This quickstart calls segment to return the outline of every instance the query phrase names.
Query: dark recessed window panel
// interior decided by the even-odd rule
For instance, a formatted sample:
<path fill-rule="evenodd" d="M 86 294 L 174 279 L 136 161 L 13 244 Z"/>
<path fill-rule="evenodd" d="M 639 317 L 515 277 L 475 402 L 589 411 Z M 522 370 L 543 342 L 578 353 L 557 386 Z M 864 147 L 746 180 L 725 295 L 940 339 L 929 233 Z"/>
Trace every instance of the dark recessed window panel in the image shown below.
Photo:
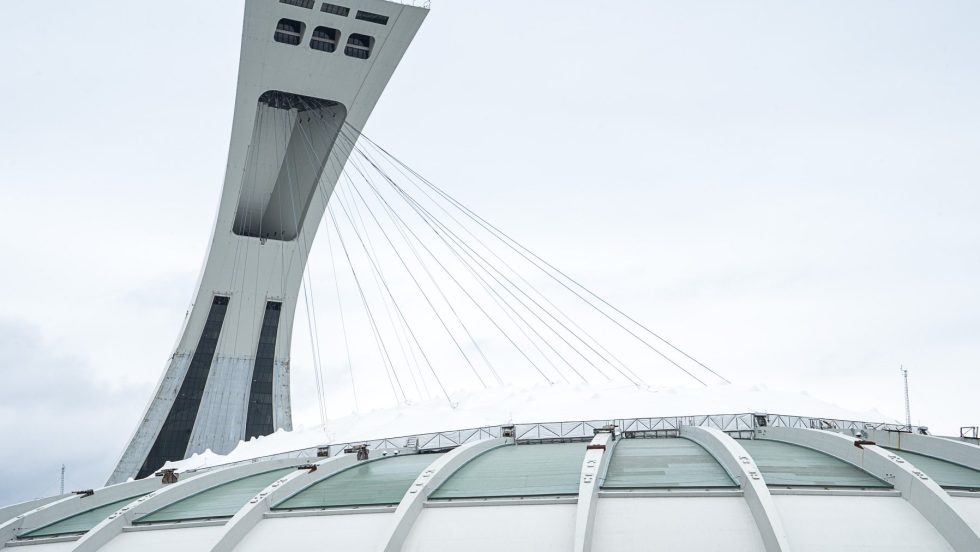
<path fill-rule="evenodd" d="M 245 440 L 253 437 L 268 435 L 274 432 L 273 407 L 273 384 L 276 343 L 282 303 L 271 301 L 267 303 L 259 339 L 253 370 L 246 422 Z"/>
<path fill-rule="evenodd" d="M 291 5 L 308 9 L 312 9 L 316 0 L 280 0 L 280 3 Z"/>
<path fill-rule="evenodd" d="M 205 325 L 181 386 L 164 423 L 144 463 L 137 474 L 136 479 L 141 479 L 152 474 L 166 462 L 180 460 L 184 458 L 202 399 L 229 302 L 229 297 L 215 296 L 213 300 Z"/>
<path fill-rule="evenodd" d="M 374 42 L 373 38 L 366 35 L 358 34 L 350 34 L 345 50 L 345 55 L 361 59 L 369 59 Z"/>
<path fill-rule="evenodd" d="M 356 19 L 382 25 L 387 25 L 389 18 L 386 16 L 369 12 L 362 11 L 358 10 L 356 14 Z"/>
<path fill-rule="evenodd" d="M 323 12 L 341 16 L 345 17 L 349 16 L 350 8 L 329 3 L 324 3 L 321 7 L 321 11 Z"/>
<path fill-rule="evenodd" d="M 339 42 L 340 32 L 335 29 L 319 26 L 313 32 L 310 45 L 313 49 L 325 52 L 334 52 Z"/>
<path fill-rule="evenodd" d="M 298 21 L 283 18 L 278 22 L 274 36 L 274 41 L 291 45 L 299 45 L 302 40 L 302 36 L 304 29 L 304 24 Z"/>

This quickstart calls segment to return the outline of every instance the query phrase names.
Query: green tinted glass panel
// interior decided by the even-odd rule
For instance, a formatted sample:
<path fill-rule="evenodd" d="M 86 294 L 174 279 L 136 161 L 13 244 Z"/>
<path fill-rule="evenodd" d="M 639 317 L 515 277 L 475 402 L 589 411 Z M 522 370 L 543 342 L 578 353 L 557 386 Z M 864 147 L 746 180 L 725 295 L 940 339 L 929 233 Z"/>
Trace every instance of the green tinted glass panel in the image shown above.
<path fill-rule="evenodd" d="M 887 449 L 913 465 L 937 482 L 942 487 L 961 489 L 980 489 L 980 472 L 945 460 L 903 450 Z"/>
<path fill-rule="evenodd" d="M 442 454 L 410 454 L 384 458 L 363 462 L 310 486 L 273 507 L 278 510 L 398 504 L 411 485 L 420 474 Z"/>
<path fill-rule="evenodd" d="M 285 468 L 250 476 L 226 483 L 201 492 L 169 505 L 138 519 L 135 523 L 147 523 L 168 522 L 201 519 L 231 517 L 258 493 L 278 479 L 296 470 L 294 468 Z"/>
<path fill-rule="evenodd" d="M 857 467 L 825 454 L 805 447 L 780 442 L 761 440 L 740 440 L 739 442 L 753 458 L 761 471 L 763 478 L 768 485 L 785 486 L 854 487 L 890 487 L 890 486 Z"/>
<path fill-rule="evenodd" d="M 735 483 L 714 457 L 696 443 L 682 438 L 671 438 L 667 439 L 628 439 L 619 441 L 614 448 L 602 488 L 654 488 L 677 487 L 694 488 L 717 487 L 735 487 Z"/>
<path fill-rule="evenodd" d="M 514 497 L 523 496 L 566 495 L 576 494 L 587 443 L 572 443 L 505 446 L 496 448 L 479 456 L 464 466 L 451 477 L 433 494 L 432 498 Z"/>
<path fill-rule="evenodd" d="M 85 533 L 93 528 L 116 511 L 142 496 L 141 494 L 91 509 L 22 535 L 21 538 L 30 538 Z M 90 500 L 90 498 L 83 498 L 79 500 Z"/>

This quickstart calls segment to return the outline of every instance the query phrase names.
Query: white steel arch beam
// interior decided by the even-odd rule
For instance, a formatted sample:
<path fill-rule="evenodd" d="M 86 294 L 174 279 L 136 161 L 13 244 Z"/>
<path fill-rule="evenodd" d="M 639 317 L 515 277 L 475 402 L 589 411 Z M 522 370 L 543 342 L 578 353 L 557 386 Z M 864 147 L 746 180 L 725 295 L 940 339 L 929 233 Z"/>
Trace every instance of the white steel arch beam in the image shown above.
<path fill-rule="evenodd" d="M 574 552 L 590 552 L 592 548 L 593 535 L 600 482 L 600 478 L 604 473 L 612 454 L 612 449 L 615 445 L 615 435 L 611 430 L 597 432 L 588 446 L 583 462 L 579 484 L 579 491 L 577 504 L 573 546 Z"/>
<path fill-rule="evenodd" d="M 221 536 L 211 549 L 211 552 L 231 552 L 271 509 L 273 505 L 297 492 L 352 466 L 357 462 L 357 454 L 342 454 L 335 457 L 324 459 L 313 464 L 316 470 L 299 470 L 275 481 L 258 494 L 241 509 L 235 515 L 225 526 Z"/>
<path fill-rule="evenodd" d="M 48 497 L 36 499 L 0 508 L 0 525 L 3 525 L 18 516 L 36 509 L 40 507 L 71 496 L 72 495 L 62 495 L 60 496 Z"/>
<path fill-rule="evenodd" d="M 6 548 L 6 543 L 18 535 L 49 524 L 69 516 L 79 513 L 84 510 L 76 510 L 79 496 L 72 495 L 37 507 L 22 513 L 0 525 L 0 550 Z"/>
<path fill-rule="evenodd" d="M 776 427 L 765 427 L 756 429 L 756 438 L 780 441 L 807 447 L 824 453 L 861 468 L 873 475 L 892 484 L 901 494 L 925 519 L 929 521 L 957 552 L 975 552 L 980 550 L 980 537 L 956 509 L 948 494 L 934 481 L 910 463 L 870 442 L 866 442 L 835 432 L 811 429 Z"/>
<path fill-rule="evenodd" d="M 140 498 L 122 508 L 105 519 L 76 542 L 72 552 L 94 552 L 116 537 L 136 519 L 191 496 L 229 482 L 260 473 L 302 464 L 303 459 L 289 458 L 254 463 L 234 465 L 205 472 L 198 476 L 165 486 L 146 496 Z"/>
<path fill-rule="evenodd" d="M 737 478 L 763 541 L 766 552 L 786 552 L 790 550 L 786 533 L 771 494 L 754 460 L 738 442 L 722 431 L 716 429 L 692 426 L 681 426 L 680 435 L 695 442 L 704 448 L 731 474 Z"/>
<path fill-rule="evenodd" d="M 160 488 L 162 484 L 160 477 L 151 477 L 145 479 L 123 483 L 95 490 L 93 495 L 72 494 L 57 500 L 43 504 L 0 525 L 0 549 L 4 548 L 7 542 L 21 535 L 78 514 L 137 495 L 150 493 Z"/>
<path fill-rule="evenodd" d="M 980 446 L 965 442 L 927 435 L 903 432 L 876 430 L 864 430 L 868 439 L 881 446 L 907 451 L 937 458 L 951 462 L 980 471 Z"/>
<path fill-rule="evenodd" d="M 429 466 L 415 481 L 403 497 L 393 515 L 393 521 L 383 552 L 397 552 L 401 551 L 405 541 L 421 512 L 428 497 L 463 466 L 480 455 L 495 448 L 514 443 L 513 439 L 501 437 L 462 445 L 440 457 Z"/>

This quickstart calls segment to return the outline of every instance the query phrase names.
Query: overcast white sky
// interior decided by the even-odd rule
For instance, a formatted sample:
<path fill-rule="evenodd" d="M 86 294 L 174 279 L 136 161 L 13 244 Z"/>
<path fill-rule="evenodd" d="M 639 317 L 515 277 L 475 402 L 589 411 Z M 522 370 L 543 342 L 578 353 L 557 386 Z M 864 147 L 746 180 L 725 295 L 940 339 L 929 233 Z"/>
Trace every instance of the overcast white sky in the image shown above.
<path fill-rule="evenodd" d="M 973 1 L 917 1 L 546 1 L 524 2 L 439 0 L 374 113 L 366 134 L 557 264 L 742 384 L 806 392 L 845 407 L 903 417 L 900 363 L 911 370 L 913 419 L 943 433 L 980 423 L 980 37 L 980 4 Z M 8 232 L 0 247 L 0 504 L 57 492 L 59 464 L 67 463 L 69 489 L 102 485 L 145 405 L 174 343 L 204 255 L 223 178 L 236 82 L 242 2 L 102 0 L 82 3 L 0 2 L 0 105 L 0 218 Z M 315 423 L 308 358 L 297 323 L 294 372 L 297 424 Z M 330 416 L 349 413 L 348 387 L 330 387 Z"/>

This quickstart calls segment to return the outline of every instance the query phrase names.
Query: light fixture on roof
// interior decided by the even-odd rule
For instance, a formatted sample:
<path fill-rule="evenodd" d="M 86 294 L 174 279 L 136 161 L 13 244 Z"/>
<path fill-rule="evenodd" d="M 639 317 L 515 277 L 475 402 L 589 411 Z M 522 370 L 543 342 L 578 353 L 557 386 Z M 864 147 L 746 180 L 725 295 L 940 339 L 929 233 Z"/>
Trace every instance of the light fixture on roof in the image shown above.
<path fill-rule="evenodd" d="M 177 483 L 179 479 L 179 475 L 176 469 L 163 469 L 153 474 L 157 477 L 162 477 L 162 485 L 168 485 Z"/>
<path fill-rule="evenodd" d="M 614 424 L 609 424 L 598 428 L 594 428 L 593 435 L 597 435 L 601 433 L 607 433 L 611 434 L 613 442 L 616 438 L 616 429 L 618 426 Z"/>
<path fill-rule="evenodd" d="M 369 452 L 368 448 L 366 444 L 360 444 L 358 445 L 353 445 L 344 449 L 344 453 L 351 454 L 356 453 L 357 459 L 358 461 L 369 460 Z"/>

